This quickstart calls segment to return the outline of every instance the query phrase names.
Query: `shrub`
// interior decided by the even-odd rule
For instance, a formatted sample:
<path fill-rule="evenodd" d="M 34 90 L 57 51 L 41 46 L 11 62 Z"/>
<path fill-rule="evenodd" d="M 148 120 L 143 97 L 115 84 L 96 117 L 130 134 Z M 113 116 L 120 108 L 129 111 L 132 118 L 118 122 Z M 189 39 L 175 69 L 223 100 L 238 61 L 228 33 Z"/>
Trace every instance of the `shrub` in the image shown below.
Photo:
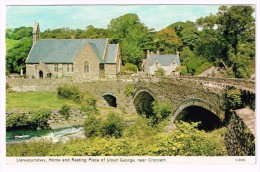
<path fill-rule="evenodd" d="M 132 96 L 133 95 L 134 85 L 132 84 L 127 84 L 125 87 L 124 94 L 127 96 Z"/>
<path fill-rule="evenodd" d="M 228 107 L 229 110 L 229 108 L 232 109 L 236 109 L 240 108 L 242 104 L 241 91 L 238 89 L 229 89 L 231 90 L 226 90 L 225 97 L 226 95 L 225 101 L 226 99 L 226 103 Z"/>
<path fill-rule="evenodd" d="M 100 134 L 100 127 L 101 127 L 100 123 L 94 115 L 91 115 L 87 117 L 84 123 L 84 125 L 85 133 L 86 137 L 90 137 L 97 136 Z"/>
<path fill-rule="evenodd" d="M 40 112 L 36 112 L 22 113 L 14 114 L 7 116 L 6 121 L 6 126 L 7 130 L 14 129 L 21 129 L 19 128 L 28 129 L 41 129 L 46 128 L 48 127 L 48 123 L 47 123 L 50 113 L 49 111 L 38 111 Z"/>
<path fill-rule="evenodd" d="M 158 76 L 164 76 L 165 74 L 165 70 L 161 68 L 159 68 L 155 71 L 155 75 Z"/>
<path fill-rule="evenodd" d="M 7 130 L 11 129 L 22 128 L 27 126 L 28 124 L 28 118 L 26 114 L 18 113 L 16 114 L 8 115 L 6 118 L 6 126 Z"/>
<path fill-rule="evenodd" d="M 91 106 L 95 108 L 96 106 L 97 99 L 91 96 L 89 97 L 88 98 L 87 96 L 86 101 L 89 106 Z"/>
<path fill-rule="evenodd" d="M 168 117 L 171 113 L 172 111 L 172 107 L 170 103 L 168 102 L 158 102 L 158 100 L 155 100 L 152 104 L 153 111 L 154 113 L 152 117 L 154 122 L 154 124 L 158 122 L 162 119 L 164 119 Z"/>
<path fill-rule="evenodd" d="M 73 86 L 66 85 L 62 86 L 59 86 L 57 89 L 58 97 L 61 98 L 66 99 L 70 99 L 78 103 L 81 103 L 83 100 L 83 95 L 80 91 L 77 86 Z"/>
<path fill-rule="evenodd" d="M 50 111 L 46 111 L 42 110 L 43 111 L 33 112 L 29 115 L 28 122 L 28 124 L 31 129 L 41 129 L 48 128 L 48 124 L 47 122 L 49 118 L 51 112 Z"/>
<path fill-rule="evenodd" d="M 175 70 L 180 72 L 180 75 L 184 76 L 188 76 L 188 74 L 187 67 L 185 66 L 179 66 L 176 68 L 177 69 Z"/>
<path fill-rule="evenodd" d="M 63 105 L 59 111 L 60 114 L 67 120 L 69 116 L 70 112 L 70 107 L 67 105 Z"/>
<path fill-rule="evenodd" d="M 114 113 L 109 113 L 107 118 L 106 120 L 102 122 L 101 131 L 102 135 L 105 136 L 111 136 L 117 138 L 121 137 L 123 128 L 124 128 L 123 121 L 123 119 Z"/>
<path fill-rule="evenodd" d="M 124 72 L 128 72 L 135 73 L 138 71 L 138 67 L 134 64 L 130 63 L 126 63 L 124 67 Z"/>

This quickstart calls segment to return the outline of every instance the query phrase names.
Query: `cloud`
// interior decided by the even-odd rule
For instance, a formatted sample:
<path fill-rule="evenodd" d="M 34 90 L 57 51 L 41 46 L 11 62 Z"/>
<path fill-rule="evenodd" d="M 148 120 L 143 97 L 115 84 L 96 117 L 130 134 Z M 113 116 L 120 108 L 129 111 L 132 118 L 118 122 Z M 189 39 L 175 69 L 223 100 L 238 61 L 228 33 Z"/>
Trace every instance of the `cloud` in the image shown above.
<path fill-rule="evenodd" d="M 6 20 L 7 26 L 13 28 L 23 26 L 32 26 L 35 21 L 39 21 L 41 26 L 41 30 L 51 29 L 65 27 L 84 29 L 87 25 L 94 25 L 95 27 L 106 28 L 111 20 L 118 17 L 128 13 L 136 13 L 139 17 L 142 23 L 144 23 L 147 27 L 152 28 L 159 30 L 175 22 L 180 21 L 184 22 L 188 20 L 195 21 L 197 18 L 209 15 L 211 13 L 216 13 L 219 6 L 215 5 L 80 5 L 76 6 L 70 5 L 72 6 L 10 6 L 8 7 Z"/>

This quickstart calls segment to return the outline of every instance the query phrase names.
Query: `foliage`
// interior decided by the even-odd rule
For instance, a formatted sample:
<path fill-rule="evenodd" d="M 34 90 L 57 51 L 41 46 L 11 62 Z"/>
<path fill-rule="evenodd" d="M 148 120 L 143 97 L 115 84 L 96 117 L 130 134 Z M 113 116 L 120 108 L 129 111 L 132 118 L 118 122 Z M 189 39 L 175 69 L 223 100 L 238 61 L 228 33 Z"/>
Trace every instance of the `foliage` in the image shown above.
<path fill-rule="evenodd" d="M 138 71 L 138 67 L 134 64 L 128 63 L 126 63 L 123 69 L 124 72 L 127 73 L 131 72 L 132 73 L 136 73 Z"/>
<path fill-rule="evenodd" d="M 23 38 L 28 37 L 26 38 L 32 37 L 32 27 L 23 27 L 25 26 L 17 28 L 16 28 L 12 30 L 13 29 L 7 28 L 6 31 L 6 38 L 15 40 L 19 40 Z"/>
<path fill-rule="evenodd" d="M 167 27 L 169 28 L 173 28 L 176 32 L 176 33 L 179 37 L 180 38 L 182 43 L 182 47 L 188 47 L 192 50 L 194 48 L 198 38 L 199 38 L 198 34 L 198 30 L 195 24 L 196 23 L 190 22 L 192 21 L 190 21 L 184 22 L 177 22 Z"/>
<path fill-rule="evenodd" d="M 185 66 L 178 66 L 176 69 L 176 71 L 179 71 L 181 76 L 188 76 L 188 74 L 187 67 Z"/>
<path fill-rule="evenodd" d="M 165 70 L 163 68 L 159 68 L 155 71 L 155 75 L 158 76 L 164 76 L 165 74 Z"/>
<path fill-rule="evenodd" d="M 194 58 L 190 58 L 188 62 L 186 63 L 187 69 L 190 74 L 194 75 L 196 71 L 201 65 L 207 61 L 207 60 L 201 57 L 198 57 Z"/>
<path fill-rule="evenodd" d="M 194 74 L 194 75 L 198 75 L 202 73 L 204 71 L 208 69 L 214 65 L 209 62 L 204 62 L 201 66 L 197 68 Z"/>
<path fill-rule="evenodd" d="M 152 104 L 153 111 L 154 113 L 152 117 L 154 125 L 155 124 L 157 123 L 161 120 L 166 118 L 171 114 L 172 110 L 172 105 L 168 102 L 160 102 L 157 100 L 155 100 Z"/>
<path fill-rule="evenodd" d="M 83 95 L 80 91 L 77 86 L 63 85 L 64 86 L 59 86 L 57 89 L 57 93 L 59 98 L 66 99 L 74 100 L 75 102 L 80 103 L 83 101 Z"/>
<path fill-rule="evenodd" d="M 89 96 L 84 99 L 86 99 L 87 105 L 88 105 L 94 108 L 95 109 L 96 108 L 96 104 L 97 100 L 96 98 L 92 96 Z"/>
<path fill-rule="evenodd" d="M 225 99 L 227 104 L 228 109 L 236 109 L 240 108 L 242 104 L 241 91 L 238 89 L 228 89 L 230 90 L 226 90 L 225 96 L 227 97 Z"/>
<path fill-rule="evenodd" d="M 32 129 L 37 129 L 49 127 L 47 123 L 50 113 L 49 111 L 45 111 L 41 110 L 43 111 L 31 112 L 27 113 L 23 113 L 13 114 L 6 117 L 6 126 L 7 130 L 23 128 Z"/>
<path fill-rule="evenodd" d="M 28 55 L 32 45 L 32 39 L 30 38 L 25 38 L 27 37 L 23 38 L 11 48 L 7 50 L 6 59 L 6 69 L 7 73 L 10 73 L 15 72 L 20 73 L 20 70 L 25 68 L 25 61 Z"/>
<path fill-rule="evenodd" d="M 105 121 L 102 122 L 101 131 L 102 136 L 109 136 L 113 137 L 118 138 L 122 136 L 122 131 L 124 127 L 123 120 L 123 119 L 116 114 L 114 113 L 110 113 Z"/>
<path fill-rule="evenodd" d="M 156 33 L 156 37 L 158 40 L 159 48 L 160 52 L 164 53 L 165 54 L 173 53 L 175 54 L 181 44 L 180 38 L 179 38 L 174 29 L 170 28 L 165 28 Z"/>
<path fill-rule="evenodd" d="M 223 144 L 220 144 L 220 140 L 214 133 L 206 133 L 203 131 L 197 130 L 197 123 L 192 124 L 181 122 L 176 122 L 177 129 L 169 133 L 162 133 L 152 134 L 154 133 L 142 120 L 135 125 L 140 124 L 151 131 L 146 132 L 141 126 L 131 135 L 126 135 L 126 137 L 117 138 L 111 137 L 96 137 L 81 139 L 71 140 L 65 143 L 60 142 L 56 143 L 52 143 L 47 141 L 28 142 L 9 144 L 7 146 L 7 156 L 222 156 L 227 154 L 223 149 Z M 138 130 L 143 133 L 135 138 L 135 133 L 138 134 Z"/>
<path fill-rule="evenodd" d="M 122 60 L 123 60 L 124 65 L 126 63 L 130 63 L 134 64 L 138 66 L 141 64 L 142 59 L 144 56 L 144 50 L 147 49 L 146 46 L 151 47 L 150 42 L 152 42 L 153 38 L 152 34 L 150 34 L 148 29 L 144 24 L 140 22 L 140 20 L 136 14 L 127 14 L 116 18 L 112 19 L 109 24 L 108 29 L 111 34 L 112 43 L 120 43 Z M 143 41 L 149 41 L 149 43 L 148 43 Z"/>
<path fill-rule="evenodd" d="M 6 38 L 6 49 L 7 51 L 15 46 L 19 41 L 20 40 L 15 40 Z"/>
<path fill-rule="evenodd" d="M 133 95 L 134 85 L 132 84 L 127 84 L 125 87 L 124 93 L 126 96 L 130 96 Z"/>
<path fill-rule="evenodd" d="M 69 116 L 70 112 L 70 107 L 67 105 L 63 105 L 59 111 L 60 114 L 67 120 Z"/>
<path fill-rule="evenodd" d="M 91 115 L 87 117 L 84 123 L 84 125 L 85 133 L 86 137 L 91 137 L 100 135 L 100 129 L 101 125 L 99 124 L 101 124 L 99 120 L 97 120 L 97 118 L 93 115 Z"/>

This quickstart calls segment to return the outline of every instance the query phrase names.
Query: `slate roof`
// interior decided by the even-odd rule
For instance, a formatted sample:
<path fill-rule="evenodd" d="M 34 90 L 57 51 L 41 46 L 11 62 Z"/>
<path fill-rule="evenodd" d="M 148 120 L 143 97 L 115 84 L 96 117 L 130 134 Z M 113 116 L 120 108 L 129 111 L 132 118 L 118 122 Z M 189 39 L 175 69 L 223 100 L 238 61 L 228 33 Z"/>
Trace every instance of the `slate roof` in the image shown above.
<path fill-rule="evenodd" d="M 104 63 L 110 63 L 110 64 L 112 63 L 116 63 L 116 59 L 118 48 L 118 44 L 109 44 L 108 46 L 106 58 L 106 62 Z"/>
<path fill-rule="evenodd" d="M 180 63 L 180 59 L 175 55 L 172 54 L 168 55 L 161 55 L 153 54 L 148 56 L 150 57 L 149 60 L 149 66 L 152 66 L 156 60 L 163 66 L 169 66 L 172 62 L 174 59 L 175 61 L 178 66 L 182 65 Z"/>
<path fill-rule="evenodd" d="M 105 54 L 105 48 L 108 41 L 108 39 L 65 39 L 57 40 L 48 39 L 44 40 L 38 40 L 36 44 L 33 46 L 26 62 L 27 63 L 37 63 L 41 62 L 48 63 L 72 63 L 77 55 L 78 55 L 83 46 L 87 43 L 92 49 L 95 53 L 99 59 L 102 64 L 103 60 L 103 58 Z"/>

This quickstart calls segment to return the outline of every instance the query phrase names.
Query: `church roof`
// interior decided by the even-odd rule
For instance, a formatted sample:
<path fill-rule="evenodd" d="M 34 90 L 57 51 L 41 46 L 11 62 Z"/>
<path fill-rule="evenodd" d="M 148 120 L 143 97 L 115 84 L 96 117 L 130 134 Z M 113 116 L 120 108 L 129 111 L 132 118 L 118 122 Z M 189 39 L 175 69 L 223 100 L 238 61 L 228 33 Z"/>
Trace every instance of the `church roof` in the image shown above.
<path fill-rule="evenodd" d="M 116 59 L 119 45 L 117 44 L 109 44 L 108 46 L 106 58 L 106 62 L 104 63 L 116 63 Z"/>
<path fill-rule="evenodd" d="M 97 56 L 100 62 L 103 62 L 103 58 L 105 54 L 105 50 L 108 40 L 108 39 L 60 39 L 55 40 L 49 39 L 45 39 L 47 40 L 38 40 L 36 44 L 32 47 L 31 51 L 27 59 L 26 63 L 37 63 L 41 62 L 48 63 L 73 63 L 73 61 L 85 44 L 88 44 Z"/>
<path fill-rule="evenodd" d="M 152 66 L 156 60 L 163 66 L 167 66 L 171 65 L 171 64 L 174 59 L 176 63 L 179 67 L 181 65 L 180 62 L 179 56 L 178 58 L 176 55 L 171 54 L 167 55 L 162 55 L 152 54 L 150 55 L 149 56 L 149 66 Z"/>

